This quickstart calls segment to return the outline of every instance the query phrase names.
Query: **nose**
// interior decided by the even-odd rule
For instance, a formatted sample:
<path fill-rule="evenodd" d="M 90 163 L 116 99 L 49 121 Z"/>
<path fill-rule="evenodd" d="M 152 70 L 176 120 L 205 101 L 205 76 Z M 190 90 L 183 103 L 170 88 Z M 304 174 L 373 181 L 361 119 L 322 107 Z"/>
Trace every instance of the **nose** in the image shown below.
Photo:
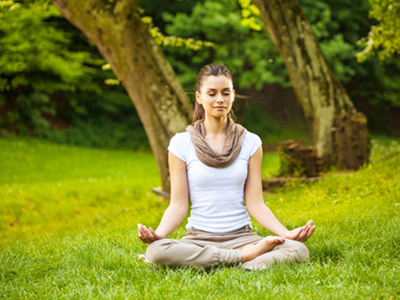
<path fill-rule="evenodd" d="M 219 93 L 217 97 L 217 103 L 222 103 L 224 100 L 222 94 Z"/>

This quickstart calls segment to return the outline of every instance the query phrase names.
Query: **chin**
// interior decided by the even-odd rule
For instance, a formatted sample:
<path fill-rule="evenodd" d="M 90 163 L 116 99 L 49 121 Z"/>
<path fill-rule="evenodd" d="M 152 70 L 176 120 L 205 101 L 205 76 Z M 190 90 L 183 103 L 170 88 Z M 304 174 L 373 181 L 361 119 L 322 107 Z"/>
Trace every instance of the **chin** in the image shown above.
<path fill-rule="evenodd" d="M 212 115 L 212 117 L 220 119 L 223 118 L 228 117 L 228 114 L 223 113 L 225 114 L 220 113 L 222 114 L 216 114 Z"/>

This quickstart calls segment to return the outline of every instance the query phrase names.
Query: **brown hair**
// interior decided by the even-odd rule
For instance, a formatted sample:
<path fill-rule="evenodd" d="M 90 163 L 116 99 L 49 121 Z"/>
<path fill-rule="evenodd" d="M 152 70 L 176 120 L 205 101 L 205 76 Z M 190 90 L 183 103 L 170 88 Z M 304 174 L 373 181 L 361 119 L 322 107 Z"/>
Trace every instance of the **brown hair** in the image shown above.
<path fill-rule="evenodd" d="M 225 76 L 232 81 L 232 77 L 231 73 L 227 67 L 221 64 L 208 64 L 201 69 L 198 75 L 196 86 L 196 90 L 199 94 L 200 92 L 204 78 L 210 76 Z M 205 118 L 205 112 L 203 106 L 201 105 L 196 101 L 195 100 L 195 105 L 193 117 L 193 123 L 197 121 L 198 120 L 204 120 Z M 231 110 L 228 114 L 233 118 L 233 114 Z"/>

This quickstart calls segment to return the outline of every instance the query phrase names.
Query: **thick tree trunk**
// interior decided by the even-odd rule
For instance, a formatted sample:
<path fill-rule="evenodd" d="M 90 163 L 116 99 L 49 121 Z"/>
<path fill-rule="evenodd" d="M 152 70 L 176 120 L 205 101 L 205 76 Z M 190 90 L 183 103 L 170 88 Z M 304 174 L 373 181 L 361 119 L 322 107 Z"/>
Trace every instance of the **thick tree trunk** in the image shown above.
<path fill-rule="evenodd" d="M 169 191 L 169 182 L 167 158 L 167 148 L 169 140 L 175 132 L 182 131 L 192 118 L 192 106 L 174 72 L 161 51 L 154 41 L 137 12 L 137 0 L 120 0 L 110 4 L 101 0 L 50 0 L 67 20 L 83 32 L 97 47 L 127 91 L 135 106 L 147 134 L 158 165 L 164 191 Z"/>
<path fill-rule="evenodd" d="M 352 115 L 356 113 L 354 106 L 341 82 L 336 78 L 324 57 L 308 20 L 302 10 L 298 0 L 253 0 L 254 4 L 260 9 L 262 19 L 272 40 L 277 47 L 285 63 L 289 76 L 305 114 L 312 134 L 313 143 L 317 150 L 317 155 L 324 158 L 325 163 L 336 164 L 334 152 L 334 145 L 332 131 L 337 117 L 343 114 Z M 362 147 L 369 148 L 369 140 Z M 363 159 L 368 160 L 368 156 Z"/>

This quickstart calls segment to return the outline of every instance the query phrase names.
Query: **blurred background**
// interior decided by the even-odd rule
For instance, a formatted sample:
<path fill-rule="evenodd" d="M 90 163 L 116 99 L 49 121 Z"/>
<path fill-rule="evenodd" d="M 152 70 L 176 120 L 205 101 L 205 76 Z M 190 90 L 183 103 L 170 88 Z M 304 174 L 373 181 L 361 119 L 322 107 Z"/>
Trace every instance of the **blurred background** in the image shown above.
<path fill-rule="evenodd" d="M 92 43 L 79 31 L 64 19 L 52 5 L 42 0 L 28 1 L 14 1 L 14 8 L 1 3 L 0 42 L 0 135 L 34 136 L 57 143 L 109 149 L 151 150 L 145 133 L 132 102 Z M 193 49 L 163 45 L 162 49 L 184 88 L 192 100 L 198 71 L 206 64 L 213 62 L 225 64 L 232 72 L 237 93 L 249 97 L 236 103 L 235 111 L 238 121 L 260 136 L 268 149 L 274 150 L 278 142 L 289 138 L 304 139 L 310 144 L 310 136 L 301 107 L 291 86 L 286 69 L 276 48 L 264 30 L 262 21 L 256 17 L 255 23 L 260 26 L 261 30 L 242 25 L 242 11 L 237 1 L 225 0 L 218 1 L 170 0 L 166 1 L 140 1 L 141 16 L 149 18 L 150 27 L 157 28 L 160 34 L 211 42 L 215 46 Z M 377 57 L 369 57 L 363 62 L 357 61 L 356 54 L 364 49 L 358 42 L 370 32 L 374 20 L 369 18 L 370 3 L 364 0 L 301 0 L 301 6 L 309 19 L 325 56 L 338 78 L 345 86 L 356 108 L 367 115 L 369 131 L 374 135 L 391 137 L 400 135 L 400 123 L 397 119 L 400 115 L 400 61 L 397 54 L 382 60 Z"/>

